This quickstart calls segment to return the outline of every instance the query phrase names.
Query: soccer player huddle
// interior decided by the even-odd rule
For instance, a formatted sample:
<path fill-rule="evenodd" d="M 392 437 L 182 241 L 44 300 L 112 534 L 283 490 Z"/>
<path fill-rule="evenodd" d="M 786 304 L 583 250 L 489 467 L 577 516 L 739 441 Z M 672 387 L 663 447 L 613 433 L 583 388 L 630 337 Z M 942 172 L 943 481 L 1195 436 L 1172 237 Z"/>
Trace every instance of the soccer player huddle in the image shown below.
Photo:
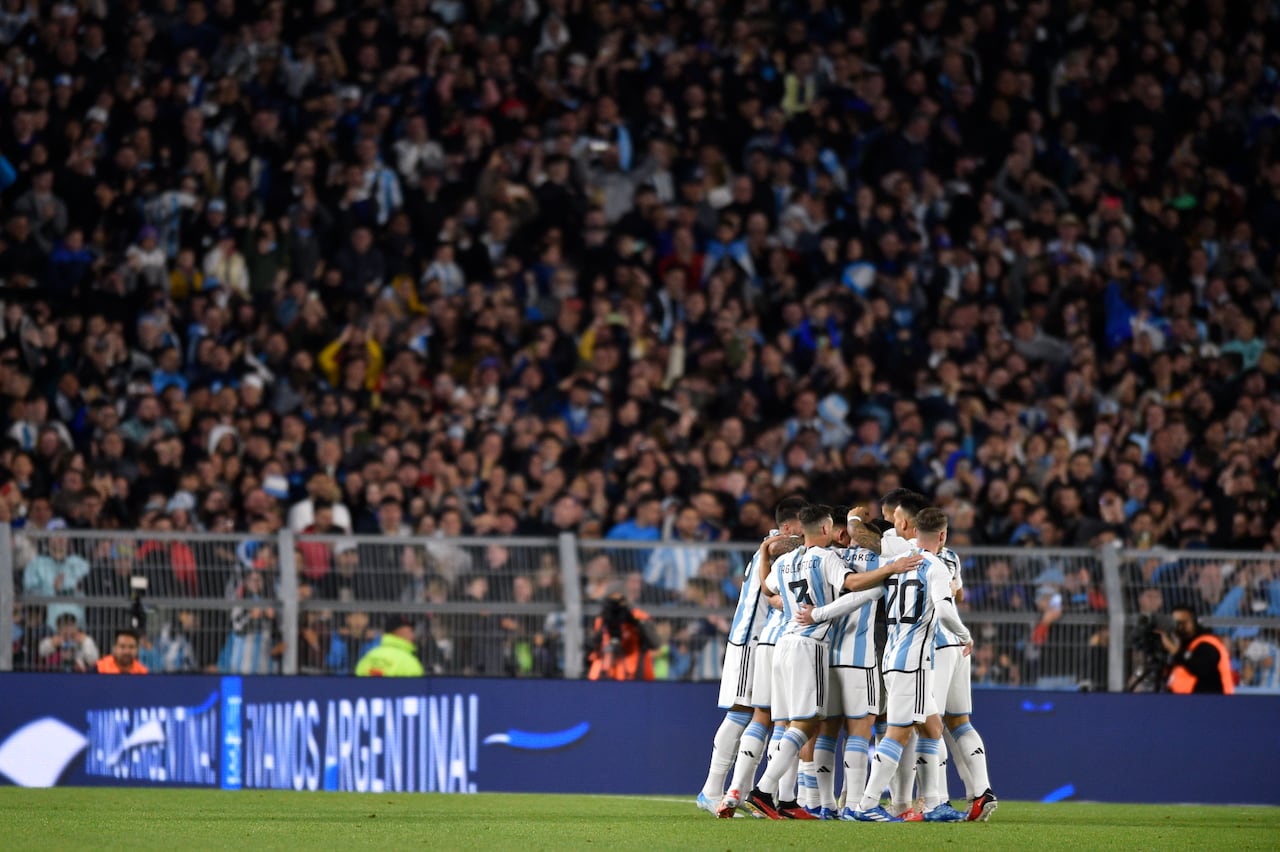
<path fill-rule="evenodd" d="M 716 734 L 708 775 L 697 806 L 724 819 L 743 810 L 758 818 L 843 820 L 875 822 L 988 820 L 998 803 L 989 785 L 984 744 L 970 721 L 970 635 L 955 607 L 963 595 L 960 560 L 946 545 L 947 516 L 915 492 L 898 488 L 881 498 L 882 521 L 871 521 L 860 506 L 841 514 L 794 496 L 781 501 L 774 512 L 777 528 L 763 543 L 749 565 L 728 639 L 719 702 L 728 711 Z M 966 788 L 966 809 L 951 806 L 945 770 L 949 751 Z M 842 731 L 843 789 L 836 793 L 835 758 Z M 886 787 L 890 794 L 887 808 L 880 803 Z M 752 786 L 766 757 L 765 771 Z"/>

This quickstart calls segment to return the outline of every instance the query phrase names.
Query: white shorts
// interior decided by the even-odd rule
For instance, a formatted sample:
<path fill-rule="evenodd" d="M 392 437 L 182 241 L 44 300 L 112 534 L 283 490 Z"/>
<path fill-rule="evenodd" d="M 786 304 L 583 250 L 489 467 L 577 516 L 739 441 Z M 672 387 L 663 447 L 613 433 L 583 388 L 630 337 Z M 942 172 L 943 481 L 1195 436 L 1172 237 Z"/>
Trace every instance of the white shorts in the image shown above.
<path fill-rule="evenodd" d="M 952 716 L 968 715 L 971 711 L 971 692 L 970 683 L 971 657 L 964 655 L 962 646 L 952 646 L 936 649 L 934 657 L 934 676 L 935 702 L 941 712 Z"/>
<path fill-rule="evenodd" d="M 826 710 L 827 717 L 843 716 L 848 719 L 859 719 L 878 713 L 880 701 L 880 674 L 876 669 L 849 667 L 831 667 L 830 672 L 830 694 Z"/>
<path fill-rule="evenodd" d="M 728 709 L 734 706 L 751 706 L 753 678 L 756 659 L 755 645 L 736 645 L 728 642 L 725 650 L 718 704 L 721 709 Z"/>
<path fill-rule="evenodd" d="M 760 709 L 770 709 L 771 705 L 772 683 L 772 662 L 775 649 L 774 645 L 757 644 L 753 650 L 753 676 L 751 690 L 751 706 Z"/>
<path fill-rule="evenodd" d="M 784 636 L 774 649 L 772 680 L 772 718 L 776 721 L 802 720 L 821 717 L 825 711 L 827 696 L 829 668 L 829 650 L 826 645 L 808 637 L 798 636 Z"/>
<path fill-rule="evenodd" d="M 886 720 L 889 725 L 904 727 L 923 722 L 929 717 L 938 713 L 933 691 L 933 669 L 923 668 L 914 672 L 888 671 L 884 673 L 886 700 Z"/>

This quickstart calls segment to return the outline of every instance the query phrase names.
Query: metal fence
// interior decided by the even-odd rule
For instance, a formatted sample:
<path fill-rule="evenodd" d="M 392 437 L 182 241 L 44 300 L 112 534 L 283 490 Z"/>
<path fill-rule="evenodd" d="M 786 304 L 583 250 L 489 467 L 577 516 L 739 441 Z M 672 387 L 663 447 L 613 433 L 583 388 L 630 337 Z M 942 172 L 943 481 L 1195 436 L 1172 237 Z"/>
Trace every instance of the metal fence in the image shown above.
<path fill-rule="evenodd" d="M 418 655 L 430 674 L 577 678 L 585 675 L 602 602 L 619 589 L 652 617 L 660 646 L 654 657 L 656 677 L 675 680 L 718 680 L 725 640 L 746 567 L 756 543 L 695 544 L 554 538 L 468 539 L 367 536 L 296 536 L 286 531 L 271 536 L 81 531 L 29 532 L 0 525 L 0 635 L 12 634 L 13 642 L 0 644 L 0 670 L 79 670 L 110 652 L 115 629 L 145 620 L 142 660 L 154 672 L 211 671 L 250 673 L 350 674 L 362 653 L 376 642 L 387 616 L 408 615 L 416 621 Z M 1155 629 L 1171 629 L 1167 614 L 1174 605 L 1190 606 L 1228 642 L 1245 688 L 1280 690 L 1280 553 L 1030 548 L 961 549 L 965 592 L 960 608 L 975 637 L 974 686 L 1019 686 L 1118 691 L 1156 687 Z"/>

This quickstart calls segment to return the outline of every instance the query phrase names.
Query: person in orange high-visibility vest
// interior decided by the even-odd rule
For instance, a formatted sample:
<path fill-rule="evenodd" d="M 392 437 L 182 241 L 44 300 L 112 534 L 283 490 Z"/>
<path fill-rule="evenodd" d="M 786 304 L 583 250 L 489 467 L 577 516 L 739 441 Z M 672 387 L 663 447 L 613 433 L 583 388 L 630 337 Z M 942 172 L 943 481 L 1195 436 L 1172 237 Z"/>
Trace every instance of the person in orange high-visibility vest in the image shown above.
<path fill-rule="evenodd" d="M 1233 694 L 1234 680 L 1228 649 L 1221 639 L 1199 624 L 1196 614 L 1188 608 L 1178 606 L 1173 612 L 1176 637 L 1159 630 L 1163 644 L 1171 656 L 1167 685 L 1170 692 L 1180 694 Z"/>
<path fill-rule="evenodd" d="M 595 621 L 588 678 L 594 680 L 654 680 L 652 651 L 660 645 L 647 613 L 628 604 L 624 595 L 615 592 L 605 600 L 602 613 Z"/>
<path fill-rule="evenodd" d="M 139 642 L 139 635 L 135 630 L 126 628 L 116 631 L 112 653 L 98 660 L 96 669 L 98 673 L 109 674 L 148 674 L 148 669 L 138 660 Z"/>

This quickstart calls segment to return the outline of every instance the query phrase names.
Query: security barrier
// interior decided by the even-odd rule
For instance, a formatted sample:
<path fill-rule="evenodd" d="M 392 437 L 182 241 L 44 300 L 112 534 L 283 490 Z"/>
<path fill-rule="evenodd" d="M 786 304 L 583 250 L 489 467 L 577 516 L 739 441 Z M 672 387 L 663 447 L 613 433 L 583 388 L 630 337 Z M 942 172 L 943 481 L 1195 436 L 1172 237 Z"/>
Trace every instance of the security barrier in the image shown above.
<path fill-rule="evenodd" d="M 417 654 L 432 675 L 583 678 L 602 601 L 618 590 L 651 615 L 657 636 L 656 678 L 715 682 L 719 677 L 726 633 L 755 543 L 631 542 L 575 538 L 471 538 L 356 536 L 183 534 L 140 531 L 14 531 L 0 524 L 0 633 L 15 639 L 0 646 L 0 670 L 82 671 L 109 652 L 115 629 L 144 621 L 142 661 L 156 673 L 287 674 L 350 674 L 362 653 L 374 644 L 388 615 L 409 615 L 417 621 Z M 1174 605 L 1189 606 L 1228 643 L 1244 691 L 1280 691 L 1280 559 L 1271 553 L 1007 547 L 961 549 L 965 590 L 959 607 L 975 638 L 973 680 L 976 687 L 1027 687 L 1084 691 L 1155 691 L 1161 686 L 1159 630 L 1170 631 L 1167 614 Z"/>

